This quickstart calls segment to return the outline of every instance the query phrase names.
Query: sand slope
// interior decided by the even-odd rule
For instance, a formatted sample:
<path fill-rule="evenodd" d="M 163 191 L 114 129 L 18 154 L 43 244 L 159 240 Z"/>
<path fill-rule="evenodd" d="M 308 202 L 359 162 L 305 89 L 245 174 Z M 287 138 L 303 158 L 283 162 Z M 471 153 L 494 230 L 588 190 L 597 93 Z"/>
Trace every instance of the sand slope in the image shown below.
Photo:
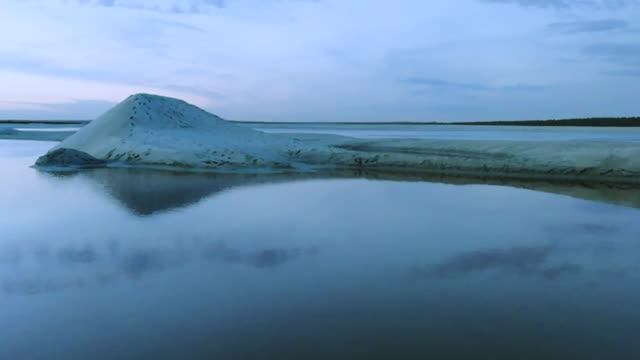
<path fill-rule="evenodd" d="M 145 94 L 137 94 L 128 98 L 68 138 L 52 149 L 72 149 L 86 153 L 97 159 L 113 162 L 166 166 L 224 168 L 232 168 L 252 166 L 259 167 L 272 167 L 285 166 L 288 160 L 280 154 L 280 150 L 287 148 L 289 141 L 276 136 L 270 136 L 254 130 L 237 126 L 181 100 Z"/>

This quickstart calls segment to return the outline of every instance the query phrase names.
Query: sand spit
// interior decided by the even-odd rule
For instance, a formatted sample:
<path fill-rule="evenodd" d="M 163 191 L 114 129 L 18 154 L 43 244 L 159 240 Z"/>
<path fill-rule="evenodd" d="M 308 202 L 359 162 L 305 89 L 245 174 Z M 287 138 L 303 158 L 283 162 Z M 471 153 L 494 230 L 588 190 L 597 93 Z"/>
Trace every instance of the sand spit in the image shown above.
<path fill-rule="evenodd" d="M 564 179 L 640 183 L 640 144 L 610 141 L 528 141 L 428 140 L 395 139 L 369 140 L 327 135 L 268 134 L 229 122 L 181 100 L 145 94 L 131 96 L 106 113 L 63 141 L 38 160 L 36 165 L 42 167 L 150 167 L 187 169 L 197 171 L 242 172 L 300 172 L 343 169 L 378 171 L 417 172 L 511 178 Z"/>

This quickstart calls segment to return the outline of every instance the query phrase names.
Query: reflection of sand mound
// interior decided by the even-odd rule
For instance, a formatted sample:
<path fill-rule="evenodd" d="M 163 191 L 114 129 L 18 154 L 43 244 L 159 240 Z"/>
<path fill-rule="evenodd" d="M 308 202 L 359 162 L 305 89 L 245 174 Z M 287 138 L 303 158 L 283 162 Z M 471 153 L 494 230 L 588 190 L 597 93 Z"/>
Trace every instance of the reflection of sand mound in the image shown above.
<path fill-rule="evenodd" d="M 267 174 L 217 173 L 180 172 L 161 170 L 123 168 L 119 169 L 103 169 L 84 170 L 79 172 L 54 174 L 61 176 L 83 176 L 101 185 L 109 195 L 116 199 L 135 214 L 145 216 L 192 205 L 203 199 L 236 187 L 306 180 L 331 179 L 354 179 L 361 178 L 381 180 L 431 182 L 462 186 L 480 184 L 507 186 L 569 196 L 576 198 L 636 208 L 640 208 L 640 187 L 599 183 L 561 182 L 512 180 L 475 177 L 457 177 L 437 175 L 413 174 L 388 172 L 336 171 L 290 174 L 271 173 Z"/>
<path fill-rule="evenodd" d="M 37 166 L 87 166 L 85 161 L 74 163 L 73 159 L 89 159 L 89 164 L 93 166 L 97 160 L 106 162 L 105 166 L 168 167 L 188 169 L 260 171 L 259 170 L 299 171 L 335 169 L 386 170 L 497 177 L 632 182 L 640 183 L 640 144 L 612 141 L 608 142 L 578 141 L 565 142 L 551 141 L 486 141 L 464 140 L 460 141 L 396 139 L 363 140 L 336 136 L 311 136 L 267 134 L 226 121 L 180 100 L 145 94 L 130 97 L 64 141 L 38 160 Z M 68 151 L 76 152 L 67 156 Z"/>
<path fill-rule="evenodd" d="M 195 203 L 204 198 L 231 188 L 253 184 L 284 180 L 283 176 L 275 177 L 268 175 L 260 175 L 224 173 L 184 173 L 167 171 L 140 169 L 94 169 L 81 172 L 81 174 L 101 184 L 111 196 L 123 203 L 130 210 L 139 215 L 149 215 L 166 210 L 184 207 Z"/>

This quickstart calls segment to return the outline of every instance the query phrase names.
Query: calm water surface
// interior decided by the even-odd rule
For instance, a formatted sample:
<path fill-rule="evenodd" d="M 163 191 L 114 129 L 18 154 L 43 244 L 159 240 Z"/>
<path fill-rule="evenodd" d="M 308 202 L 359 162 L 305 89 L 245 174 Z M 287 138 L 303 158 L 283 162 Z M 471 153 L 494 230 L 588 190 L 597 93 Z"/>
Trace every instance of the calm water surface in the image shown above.
<path fill-rule="evenodd" d="M 318 124 L 266 124 L 245 124 L 263 132 L 272 133 L 291 133 L 330 134 L 360 138 L 376 139 L 383 138 L 400 138 L 454 140 L 492 140 L 541 141 L 572 141 L 577 140 L 600 141 L 621 141 L 640 142 L 640 128 L 618 128 L 608 127 L 604 128 L 582 127 L 550 127 L 528 126 L 486 126 L 442 125 L 414 125 L 408 124 L 396 125 Z"/>
<path fill-rule="evenodd" d="M 510 187 L 353 179 L 310 179 L 290 181 L 283 177 L 191 174 L 124 170 L 96 170 L 73 174 L 46 174 L 27 167 L 52 143 L 0 141 L 0 359 L 426 359 L 468 358 L 497 359 L 640 359 L 640 210 Z"/>
<path fill-rule="evenodd" d="M 239 125 L 270 133 L 309 134 L 329 134 L 369 139 L 396 138 L 455 140 L 486 140 L 547 141 L 613 141 L 640 142 L 640 128 L 590 127 L 489 126 L 440 125 L 390 124 L 368 124 L 364 125 L 352 124 L 326 124 L 312 123 L 308 124 L 300 123 L 285 124 L 279 123 L 239 123 Z M 47 132 L 76 131 L 80 129 L 81 125 L 26 124 L 0 124 L 0 131 L 13 129 L 23 132 Z"/>

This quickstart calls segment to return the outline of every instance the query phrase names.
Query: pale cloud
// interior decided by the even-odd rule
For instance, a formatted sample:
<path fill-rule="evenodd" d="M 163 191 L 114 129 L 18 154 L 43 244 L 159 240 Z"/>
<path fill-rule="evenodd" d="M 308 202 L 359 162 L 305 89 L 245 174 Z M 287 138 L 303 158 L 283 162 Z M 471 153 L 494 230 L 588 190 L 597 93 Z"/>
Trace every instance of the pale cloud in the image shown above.
<path fill-rule="evenodd" d="M 585 33 L 604 32 L 629 29 L 630 25 L 628 21 L 616 19 L 604 19 L 602 20 L 592 20 L 570 21 L 553 23 L 549 25 L 549 29 L 568 34 Z"/>
<path fill-rule="evenodd" d="M 118 102 L 122 100 L 129 94 L 140 92 L 153 93 L 182 98 L 199 106 L 211 106 L 210 100 L 204 96 L 194 95 L 187 92 L 167 90 L 155 87 L 141 86 L 135 86 L 119 83 L 110 83 L 104 82 L 43 75 L 38 75 L 0 70 L 0 84 L 15 84 L 19 86 L 0 86 L 0 98 L 6 103 L 14 103 L 48 105 L 78 101 L 102 100 L 112 102 Z"/>
<path fill-rule="evenodd" d="M 65 0 L 68 2 L 76 2 L 83 5 L 89 5 L 107 7 L 119 7 L 129 9 L 171 13 L 182 14 L 188 13 L 193 14 L 202 13 L 206 13 L 216 8 L 223 8 L 226 4 L 226 0 L 183 0 L 179 1 L 175 0 Z"/>
<path fill-rule="evenodd" d="M 558 8 L 563 9 L 585 7 L 600 9 L 619 9 L 632 6 L 638 6 L 640 3 L 638 0 L 480 0 L 486 2 L 491 3 L 514 4 L 527 7 L 550 8 Z"/>

